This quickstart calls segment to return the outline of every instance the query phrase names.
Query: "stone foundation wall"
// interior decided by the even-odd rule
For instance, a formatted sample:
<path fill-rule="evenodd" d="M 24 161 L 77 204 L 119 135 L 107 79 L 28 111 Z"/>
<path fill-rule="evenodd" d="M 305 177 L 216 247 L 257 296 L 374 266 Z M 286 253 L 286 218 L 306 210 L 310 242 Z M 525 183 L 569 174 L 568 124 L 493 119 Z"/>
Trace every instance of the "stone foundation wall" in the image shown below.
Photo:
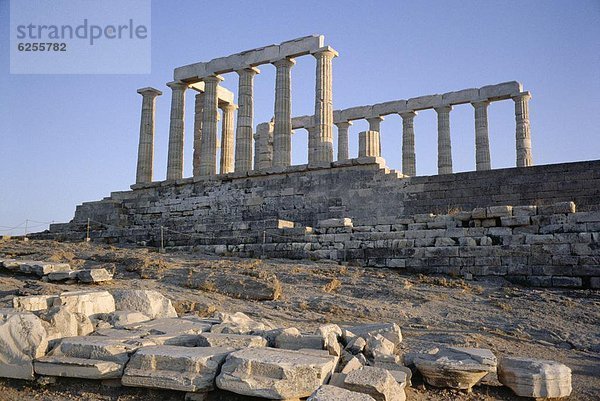
<path fill-rule="evenodd" d="M 299 166 L 243 174 L 233 173 L 206 179 L 186 179 L 133 186 L 134 190 L 113 193 L 102 201 L 86 203 L 77 207 L 74 219 L 70 223 L 52 225 L 49 233 L 41 233 L 36 237 L 79 240 L 84 237 L 88 217 L 92 224 L 91 237 L 113 242 L 137 242 L 158 246 L 161 228 L 167 246 L 197 246 L 249 256 L 264 256 L 295 258 L 309 257 L 353 261 L 366 265 L 394 267 L 424 272 L 465 273 L 477 275 L 498 274 L 509 276 L 537 285 L 592 285 L 598 273 L 597 235 L 600 229 L 594 210 L 600 210 L 600 161 L 572 163 L 409 178 L 385 167 L 383 158 L 358 158 L 315 169 Z M 312 231 L 321 220 L 350 218 L 354 228 L 342 227 L 340 232 Z M 574 201 L 580 214 L 571 209 L 550 214 L 555 203 Z M 497 217 L 491 206 L 524 205 Z"/>

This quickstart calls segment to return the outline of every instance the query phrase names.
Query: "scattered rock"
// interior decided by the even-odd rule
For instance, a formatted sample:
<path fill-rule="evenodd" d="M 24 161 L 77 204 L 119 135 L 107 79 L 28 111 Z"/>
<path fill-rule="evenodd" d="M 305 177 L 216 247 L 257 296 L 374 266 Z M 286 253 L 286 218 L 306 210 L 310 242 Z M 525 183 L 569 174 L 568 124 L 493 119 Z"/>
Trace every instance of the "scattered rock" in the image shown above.
<path fill-rule="evenodd" d="M 140 312 L 134 311 L 115 311 L 109 315 L 108 320 L 110 324 L 116 328 L 122 328 L 136 323 L 145 322 L 151 320 L 150 317 Z"/>
<path fill-rule="evenodd" d="M 84 314 L 76 312 L 72 312 L 68 309 L 63 307 L 54 307 L 40 314 L 40 318 L 47 324 L 47 331 L 49 339 L 54 339 L 66 337 L 86 336 L 94 331 L 94 327 L 89 317 Z"/>
<path fill-rule="evenodd" d="M 324 347 L 324 338 L 320 335 L 303 335 L 295 328 L 290 328 L 282 331 L 275 339 L 275 347 L 278 348 L 294 350 L 307 349 L 315 349 L 322 350 Z"/>
<path fill-rule="evenodd" d="M 199 335 L 198 346 L 203 347 L 228 347 L 237 349 L 257 347 L 267 347 L 267 340 L 260 336 L 212 333 L 203 333 Z"/>
<path fill-rule="evenodd" d="M 204 271 L 193 273 L 188 280 L 187 286 L 190 288 L 196 288 L 211 292 L 215 292 L 235 298 L 239 299 L 254 300 L 276 300 L 280 298 L 282 293 L 282 289 L 281 284 L 275 275 L 259 276 L 256 277 L 242 274 L 222 274 L 222 272 Z"/>
<path fill-rule="evenodd" d="M 72 312 L 81 313 L 91 318 L 97 317 L 99 315 L 115 312 L 115 301 L 112 295 L 107 291 L 81 290 L 61 293 L 58 299 L 54 302 L 54 306 L 62 306 Z"/>
<path fill-rule="evenodd" d="M 306 401 L 338 401 L 342 400 L 347 401 L 375 401 L 375 399 L 369 395 L 355 392 L 347 390 L 342 388 L 329 385 L 323 385 L 316 390 Z"/>
<path fill-rule="evenodd" d="M 355 326 L 349 328 L 350 332 L 357 336 L 362 337 L 366 339 L 369 334 L 374 335 L 380 334 L 387 339 L 393 343 L 396 347 L 400 344 L 402 340 L 402 336 L 400 328 L 397 324 L 393 323 L 379 323 L 375 324 L 370 324 Z"/>
<path fill-rule="evenodd" d="M 223 313 L 217 313 L 216 316 L 219 319 L 221 323 L 214 325 L 210 331 L 214 333 L 239 334 L 251 334 L 260 332 L 262 333 L 273 328 L 265 324 L 255 321 L 243 313 L 237 312 L 233 314 Z"/>
<path fill-rule="evenodd" d="M 505 357 L 500 360 L 498 368 L 498 378 L 500 382 L 508 387 L 516 394 L 521 397 L 542 398 L 553 398 L 566 397 L 570 395 L 572 390 L 571 381 L 571 369 L 563 364 L 553 361 L 513 357 Z"/>
<path fill-rule="evenodd" d="M 13 297 L 13 307 L 20 311 L 29 311 L 33 312 L 46 310 L 53 306 L 54 302 L 58 299 L 58 296 L 52 295 L 34 295 L 30 296 Z"/>
<path fill-rule="evenodd" d="M 389 355 L 393 355 L 395 346 L 392 342 L 380 334 L 373 335 L 369 334 L 366 340 L 365 353 L 366 356 L 372 358 L 380 356 Z"/>
<path fill-rule="evenodd" d="M 101 360 L 58 356 L 45 356 L 35 361 L 34 365 L 36 373 L 41 375 L 90 379 L 97 379 L 120 378 L 123 372 L 123 364 L 115 362 Z"/>
<path fill-rule="evenodd" d="M 404 390 L 404 384 L 399 384 L 390 373 L 383 369 L 366 366 L 360 369 L 351 371 L 344 379 L 343 388 L 369 395 L 378 401 L 404 401 L 406 397 Z"/>
<path fill-rule="evenodd" d="M 96 268 L 98 269 L 80 270 L 77 275 L 78 280 L 84 283 L 95 283 L 109 281 L 113 279 L 113 275 L 114 274 L 103 268 Z"/>
<path fill-rule="evenodd" d="M 116 309 L 141 312 L 152 319 L 177 317 L 177 314 L 170 300 L 157 291 L 151 290 L 141 290 L 119 289 L 112 291 L 115 301 Z"/>

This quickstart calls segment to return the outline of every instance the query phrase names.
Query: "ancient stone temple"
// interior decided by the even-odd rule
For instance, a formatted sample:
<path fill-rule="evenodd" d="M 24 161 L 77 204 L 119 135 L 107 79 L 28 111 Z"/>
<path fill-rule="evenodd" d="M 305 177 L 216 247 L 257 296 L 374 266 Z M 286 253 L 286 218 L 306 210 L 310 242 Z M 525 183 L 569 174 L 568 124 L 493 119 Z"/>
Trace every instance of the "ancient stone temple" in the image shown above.
<path fill-rule="evenodd" d="M 310 36 L 176 68 L 173 81 L 166 84 L 172 91 L 166 178 L 158 181 L 153 175 L 155 100 L 163 92 L 150 86 L 138 90 L 142 97 L 136 182 L 129 191 L 115 192 L 108 198 L 78 206 L 72 222 L 55 225 L 37 236 L 73 240 L 83 237 L 90 219 L 92 240 L 139 243 L 149 246 L 193 246 L 196 250 L 254 257 L 321 258 L 422 272 L 439 272 L 475 275 L 502 275 L 521 282 L 546 286 L 600 286 L 600 274 L 594 250 L 600 241 L 600 161 L 533 166 L 529 109 L 530 93 L 515 81 L 405 99 L 393 99 L 375 104 L 336 110 L 333 104 L 332 74 L 338 53 L 320 36 Z M 515 168 L 492 170 L 488 129 L 488 108 L 497 101 L 514 102 L 515 118 L 514 136 Z M 474 118 L 475 165 L 472 172 L 454 173 L 450 130 L 453 106 L 471 104 Z M 419 111 L 433 109 L 437 115 L 437 176 L 417 176 L 415 137 L 419 123 Z M 303 55 L 316 58 L 314 115 L 292 116 L 291 83 L 295 63 L 303 62 Z M 259 67 L 271 63 L 275 69 L 273 118 L 267 122 L 254 122 L 254 81 L 261 78 Z M 389 169 L 381 156 L 380 134 L 385 128 L 385 116 L 400 114 L 402 123 L 401 171 Z M 193 158 L 193 177 L 183 177 L 186 94 L 194 93 Z M 308 134 L 307 150 L 308 164 L 292 165 L 292 134 L 304 128 Z M 354 121 L 367 120 L 369 129 L 358 134 L 350 132 Z M 222 84 L 237 77 L 237 99 Z M 348 147 L 351 140 L 358 140 L 358 157 L 351 157 Z M 337 151 L 334 155 L 334 135 L 337 135 Z"/>

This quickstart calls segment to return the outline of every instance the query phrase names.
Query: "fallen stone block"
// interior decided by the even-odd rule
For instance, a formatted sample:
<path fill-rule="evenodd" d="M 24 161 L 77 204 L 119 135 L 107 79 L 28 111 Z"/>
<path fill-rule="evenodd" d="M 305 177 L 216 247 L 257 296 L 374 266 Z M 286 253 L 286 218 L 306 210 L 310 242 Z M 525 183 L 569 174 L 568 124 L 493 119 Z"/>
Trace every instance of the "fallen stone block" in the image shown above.
<path fill-rule="evenodd" d="M 356 355 L 362 352 L 366 346 L 367 342 L 366 341 L 363 337 L 355 337 L 349 341 L 345 349 L 346 350 L 352 354 Z"/>
<path fill-rule="evenodd" d="M 366 366 L 358 370 L 354 370 L 348 374 L 344 380 L 343 388 L 353 391 L 369 395 L 378 401 L 405 401 L 406 397 L 404 389 L 405 385 L 398 383 L 390 373 L 383 369 Z"/>
<path fill-rule="evenodd" d="M 157 291 L 151 290 L 141 290 L 120 289 L 111 291 L 115 300 L 116 309 L 121 310 L 134 311 L 141 312 L 152 319 L 177 317 L 177 314 L 170 300 Z"/>
<path fill-rule="evenodd" d="M 516 394 L 521 397 L 542 398 L 553 398 L 568 397 L 571 393 L 572 389 L 571 380 L 571 369 L 563 364 L 553 361 L 513 357 L 505 357 L 500 360 L 498 368 L 498 378 L 501 383 L 508 387 Z"/>
<path fill-rule="evenodd" d="M 435 352 L 428 352 L 420 353 L 414 356 L 414 364 L 430 385 L 437 387 L 446 387 L 465 390 L 469 390 L 490 372 L 495 372 L 497 364 L 496 358 L 491 351 L 484 349 L 453 347 L 439 349 Z"/>
<path fill-rule="evenodd" d="M 258 322 L 252 319 L 243 313 L 239 312 L 233 313 L 235 314 L 221 313 L 217 314 L 217 317 L 220 321 L 220 323 L 213 326 L 210 330 L 213 333 L 238 334 L 244 334 L 263 333 L 274 328 L 264 323 Z"/>
<path fill-rule="evenodd" d="M 33 261 L 22 265 L 22 272 L 33 273 L 40 277 L 47 275 L 51 273 L 63 272 L 67 272 L 71 270 L 70 264 L 66 263 L 59 263 L 47 262 Z"/>
<path fill-rule="evenodd" d="M 403 365 L 399 356 L 395 355 L 382 355 L 374 358 L 370 366 L 381 368 L 386 370 L 395 378 L 397 382 L 402 383 L 406 383 L 407 386 L 411 386 L 412 373 L 411 369 Z"/>
<path fill-rule="evenodd" d="M 218 388 L 239 394 L 274 399 L 300 398 L 309 396 L 321 385 L 325 383 L 333 372 L 337 362 L 337 358 L 332 356 L 309 354 L 298 351 L 266 348 L 249 348 L 231 353 L 227 358 L 216 381 Z"/>
<path fill-rule="evenodd" d="M 77 276 L 78 280 L 84 283 L 95 283 L 109 281 L 113 280 L 113 275 L 114 274 L 103 268 L 97 268 L 99 269 L 80 270 Z"/>
<path fill-rule="evenodd" d="M 280 283 L 275 275 L 269 275 L 265 277 L 257 277 L 240 274 L 222 274 L 222 272 L 204 271 L 193 273 L 188 280 L 187 285 L 190 288 L 202 289 L 206 291 L 218 293 L 239 299 L 256 300 L 260 301 L 265 300 L 276 300 L 280 298 L 282 293 L 282 288 Z"/>
<path fill-rule="evenodd" d="M 52 308 L 40 314 L 39 317 L 44 321 L 49 339 L 54 339 L 66 337 L 86 336 L 94 331 L 94 327 L 89 317 L 84 314 L 76 312 L 72 312 L 68 309 L 63 307 L 52 307 Z"/>
<path fill-rule="evenodd" d="M 108 320 L 111 325 L 116 328 L 122 328 L 132 324 L 149 321 L 151 318 L 144 314 L 140 312 L 134 311 L 119 311 L 114 312 L 109 315 Z"/>
<path fill-rule="evenodd" d="M 393 356 L 395 346 L 393 342 L 384 337 L 380 334 L 375 335 L 369 334 L 366 339 L 365 354 L 368 357 L 373 358 L 386 355 Z"/>
<path fill-rule="evenodd" d="M 122 383 L 127 386 L 159 388 L 181 391 L 200 392 L 213 390 L 213 383 L 221 365 L 227 356 L 234 349 L 222 347 L 198 347 L 194 348 L 171 346 L 152 346 L 139 349 L 132 357 L 126 368 L 122 378 Z"/>
<path fill-rule="evenodd" d="M 70 311 L 84 314 L 89 317 L 96 317 L 97 315 L 110 313 L 115 311 L 115 301 L 112 295 L 107 291 L 80 290 L 82 291 L 73 291 L 61 293 L 58 299 L 54 302 L 54 306 L 62 306 L 66 308 Z"/>
<path fill-rule="evenodd" d="M 60 342 L 48 355 L 50 356 L 63 357 L 61 356 L 86 359 L 92 359 L 115 362 L 123 365 L 129 361 L 129 355 L 135 351 L 138 347 L 137 345 L 128 343 L 129 340 L 98 336 L 81 336 L 75 337 L 63 338 Z"/>
<path fill-rule="evenodd" d="M 267 340 L 260 336 L 248 335 L 227 334 L 215 333 L 203 333 L 199 335 L 198 342 L 198 346 L 203 347 L 228 347 L 238 349 L 256 347 L 267 347 Z"/>
<path fill-rule="evenodd" d="M 374 398 L 367 394 L 359 393 L 348 390 L 338 387 L 330 385 L 321 385 L 306 401 L 338 401 L 342 400 L 347 401 L 375 401 Z"/>
<path fill-rule="evenodd" d="M 163 318 L 144 322 L 135 323 L 123 326 L 126 330 L 136 330 L 146 332 L 152 335 L 168 335 L 191 334 L 198 334 L 209 331 L 213 325 L 200 319 L 168 318 Z"/>
<path fill-rule="evenodd" d="M 35 373 L 47 376 L 54 376 L 80 378 L 87 379 L 101 379 L 118 378 L 122 377 L 124 364 L 115 362 L 100 360 L 59 356 L 46 356 L 35 360 L 34 365 Z"/>
<path fill-rule="evenodd" d="M 46 310 L 52 307 L 54 303 L 59 297 L 55 295 L 32 295 L 34 296 L 29 296 L 13 297 L 13 307 L 20 311 L 29 311 L 34 312 L 39 311 Z"/>
<path fill-rule="evenodd" d="M 362 337 L 366 339 L 370 333 L 372 335 L 380 334 L 387 339 L 393 343 L 396 347 L 400 344 L 402 340 L 402 336 L 400 328 L 397 324 L 393 323 L 377 323 L 375 324 L 368 324 L 350 327 L 347 329 L 355 335 Z"/>
<path fill-rule="evenodd" d="M 10 309 L 0 309 L 0 377 L 4 377 L 22 379 L 33 380 L 34 376 L 33 359 L 44 356 L 48 345 L 47 334 L 41 320 L 33 314 L 28 312 L 21 312 Z"/>
<path fill-rule="evenodd" d="M 20 265 L 17 260 L 13 259 L 0 259 L 0 267 L 12 271 L 18 271 Z"/>
<path fill-rule="evenodd" d="M 293 350 L 308 349 L 314 349 L 321 350 L 324 348 L 325 340 L 321 335 L 303 335 L 295 328 L 290 328 L 282 331 L 275 339 L 275 347 L 278 348 Z"/>
<path fill-rule="evenodd" d="M 47 277 L 49 281 L 58 281 L 77 280 L 80 270 L 70 270 L 72 271 L 60 272 L 55 272 L 49 273 Z"/>

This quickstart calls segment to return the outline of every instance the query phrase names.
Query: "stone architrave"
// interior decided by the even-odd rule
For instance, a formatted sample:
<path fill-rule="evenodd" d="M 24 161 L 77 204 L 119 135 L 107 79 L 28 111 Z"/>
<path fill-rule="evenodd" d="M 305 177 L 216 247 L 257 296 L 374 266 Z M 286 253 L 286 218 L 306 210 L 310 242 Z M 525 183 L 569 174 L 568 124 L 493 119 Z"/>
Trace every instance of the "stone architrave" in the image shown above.
<path fill-rule="evenodd" d="M 274 62 L 276 69 L 276 79 L 275 96 L 274 119 L 273 148 L 273 166 L 280 167 L 290 166 L 291 162 L 291 139 L 292 133 L 291 110 L 291 69 L 295 62 L 293 59 L 282 59 Z"/>
<path fill-rule="evenodd" d="M 138 152 L 137 170 L 136 177 L 136 184 L 152 182 L 153 178 L 154 139 L 155 131 L 155 110 L 156 98 L 163 93 L 156 89 L 149 87 L 138 89 L 137 92 L 142 95 L 142 106 Z"/>
<path fill-rule="evenodd" d="M 188 85 L 182 82 L 171 82 L 167 84 L 172 90 L 172 96 L 168 151 L 167 174 L 167 180 L 174 180 L 183 178 L 183 165 L 184 161 L 183 157 L 184 143 L 184 120 L 185 98 L 185 92 Z"/>

